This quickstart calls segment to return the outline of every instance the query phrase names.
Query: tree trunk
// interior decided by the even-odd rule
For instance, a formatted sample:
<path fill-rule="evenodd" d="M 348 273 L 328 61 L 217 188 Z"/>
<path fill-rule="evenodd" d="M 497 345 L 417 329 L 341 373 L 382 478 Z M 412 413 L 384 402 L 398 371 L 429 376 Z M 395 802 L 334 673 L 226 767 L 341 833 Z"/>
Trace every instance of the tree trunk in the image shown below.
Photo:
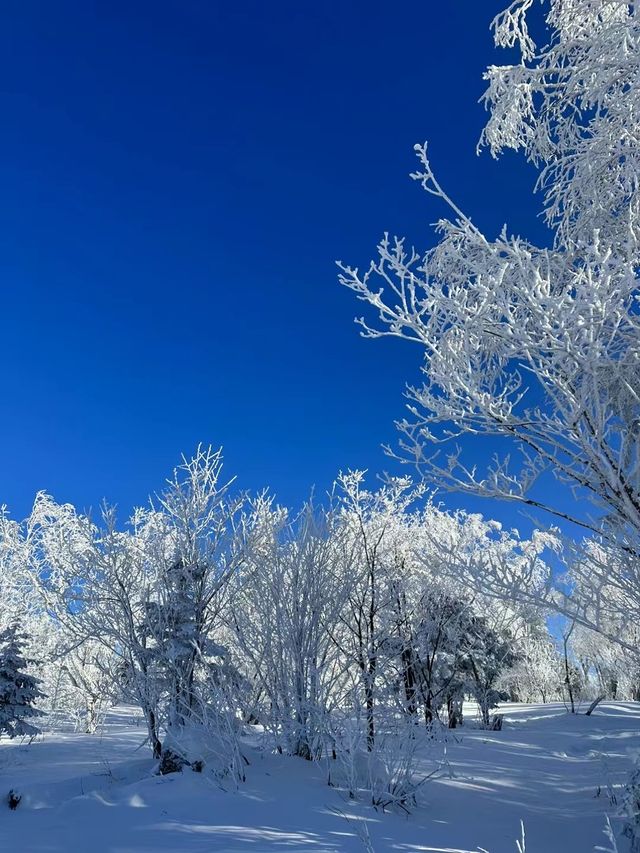
<path fill-rule="evenodd" d="M 563 639 L 564 660 L 565 668 L 565 681 L 570 701 L 571 713 L 575 715 L 575 706 L 568 659 L 568 643 L 569 635 L 566 635 Z"/>
<path fill-rule="evenodd" d="M 367 750 L 372 751 L 375 744 L 375 730 L 374 707 L 374 700 L 373 687 L 371 683 L 367 683 L 365 690 L 366 716 L 367 720 Z"/>
<path fill-rule="evenodd" d="M 160 759 L 162 752 L 162 744 L 158 736 L 157 727 L 157 722 L 155 714 L 152 709 L 146 709 L 145 714 L 149 736 L 151 742 L 154 759 Z"/>
<path fill-rule="evenodd" d="M 591 715 L 597 706 L 605 697 L 603 696 L 599 696 L 593 701 L 586 712 L 586 715 L 589 716 Z"/>
<path fill-rule="evenodd" d="M 462 701 L 449 696 L 447 700 L 448 728 L 452 729 L 456 728 L 463 723 Z"/>

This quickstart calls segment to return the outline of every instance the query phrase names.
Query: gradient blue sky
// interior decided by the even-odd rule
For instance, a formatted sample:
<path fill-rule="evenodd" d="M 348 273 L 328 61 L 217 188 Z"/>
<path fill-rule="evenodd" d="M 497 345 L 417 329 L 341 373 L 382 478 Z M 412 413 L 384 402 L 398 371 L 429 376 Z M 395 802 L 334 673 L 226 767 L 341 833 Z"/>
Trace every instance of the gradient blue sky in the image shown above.
<path fill-rule="evenodd" d="M 503 224 L 542 242 L 546 237 L 531 190 L 535 174 L 514 155 L 498 163 L 474 150 L 484 120 L 482 71 L 488 63 L 509 60 L 493 48 L 488 24 L 505 0 L 470 3 L 395 2 L 196 2 L 16 2 L 4 3 L 0 41 L 2 134 L 0 138 L 0 273 L 2 284 L 3 413 L 0 422 L 0 497 L 18 518 L 26 513 L 36 490 L 43 488 L 82 507 L 95 506 L 104 495 L 127 511 L 159 486 L 174 464 L 200 441 L 224 446 L 228 469 L 248 489 L 270 486 L 283 502 L 298 503 L 314 484 L 324 490 L 341 467 L 390 468 L 380 444 L 395 441 L 393 419 L 403 416 L 403 383 L 416 378 L 421 352 L 407 343 L 362 341 L 351 319 L 362 307 L 336 281 L 335 259 L 365 265 L 382 231 L 404 234 L 422 248 L 433 242 L 429 225 L 445 211 L 407 177 L 414 166 L 412 143 L 429 138 L 434 166 L 449 193 L 491 234 Z M 460 499 L 460 503 L 509 520 L 513 511 Z"/>

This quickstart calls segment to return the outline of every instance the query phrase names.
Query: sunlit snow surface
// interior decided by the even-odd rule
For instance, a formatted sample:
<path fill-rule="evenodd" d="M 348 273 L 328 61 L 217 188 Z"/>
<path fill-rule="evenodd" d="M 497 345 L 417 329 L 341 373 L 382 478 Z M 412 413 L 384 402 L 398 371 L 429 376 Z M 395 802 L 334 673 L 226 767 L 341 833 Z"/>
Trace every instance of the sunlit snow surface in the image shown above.
<path fill-rule="evenodd" d="M 189 771 L 162 778 L 153 776 L 142 727 L 136 723 L 133 709 L 118 709 L 110 714 L 101 736 L 51 732 L 29 746 L 0 740 L 0 799 L 13 787 L 24 796 L 15 813 L 0 803 L 0 851 L 55 853 L 136 853 L 140 851 L 247 851 L 279 851 L 317 853 L 366 850 L 356 827 L 366 821 L 374 850 L 461 853 L 485 848 L 492 853 L 515 853 L 521 819 L 525 823 L 528 853 L 589 853 L 603 842 L 604 814 L 616 814 L 609 795 L 624 779 L 629 766 L 629 752 L 640 748 L 640 703 L 606 703 L 590 717 L 568 715 L 563 705 L 505 705 L 506 725 L 501 733 L 462 728 L 445 748 L 451 773 L 443 772 L 423 788 L 422 803 L 409 817 L 378 813 L 364 803 L 354 803 L 326 783 L 326 768 L 247 746 L 247 781 L 237 792 L 223 791 L 205 775 Z M 439 751 L 425 752 L 424 769 L 429 772 Z"/>

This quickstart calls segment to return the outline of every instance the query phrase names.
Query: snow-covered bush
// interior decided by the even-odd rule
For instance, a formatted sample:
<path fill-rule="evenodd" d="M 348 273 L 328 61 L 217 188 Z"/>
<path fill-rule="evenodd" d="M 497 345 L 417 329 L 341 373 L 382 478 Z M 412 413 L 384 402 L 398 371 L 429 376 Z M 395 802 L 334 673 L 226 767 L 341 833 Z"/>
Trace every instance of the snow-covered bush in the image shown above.
<path fill-rule="evenodd" d="M 630 840 L 630 853 L 640 853 L 640 755 L 635 755 L 634 766 L 626 783 L 623 796 L 622 813 L 625 819 L 623 834 Z"/>
<path fill-rule="evenodd" d="M 328 722 L 335 758 L 327 760 L 329 783 L 337 787 L 344 788 L 352 799 L 364 799 L 380 810 L 397 809 L 408 812 L 417 804 L 417 795 L 431 773 L 424 768 L 425 761 L 433 751 L 435 742 L 417 720 L 400 713 L 378 714 L 376 737 L 372 746 L 368 737 L 368 719 L 357 690 L 352 690 L 350 696 L 351 704 L 347 704 L 341 712 L 334 713 Z"/>
<path fill-rule="evenodd" d="M 395 715 L 386 719 L 383 725 L 379 726 L 375 750 L 368 754 L 368 781 L 372 805 L 383 810 L 387 808 L 399 809 L 408 812 L 418 804 L 418 793 L 429 777 L 431 772 L 424 769 L 427 749 L 433 752 L 435 745 L 432 728 L 429 738 L 417 720 L 408 719 L 401 715 Z"/>

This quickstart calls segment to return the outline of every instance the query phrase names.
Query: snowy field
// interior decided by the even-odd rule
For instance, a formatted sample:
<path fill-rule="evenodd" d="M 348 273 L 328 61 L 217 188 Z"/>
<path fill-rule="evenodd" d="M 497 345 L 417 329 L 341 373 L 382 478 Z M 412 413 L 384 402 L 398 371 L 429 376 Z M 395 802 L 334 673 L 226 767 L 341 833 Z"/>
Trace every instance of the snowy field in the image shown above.
<path fill-rule="evenodd" d="M 161 778 L 153 775 L 147 747 L 139 748 L 144 736 L 131 708 L 112 712 L 101 735 L 89 736 L 71 733 L 47 733 L 29 746 L 0 740 L 0 796 L 14 787 L 24 796 L 18 810 L 0 809 L 0 850 L 50 853 L 126 853 L 158 851 L 280 851 L 314 853 L 367 850 L 359 828 L 366 822 L 374 851 L 461 853 L 485 848 L 490 853 L 515 853 L 521 819 L 526 827 L 526 853 L 586 853 L 607 842 L 602 832 L 605 814 L 614 815 L 611 793 L 619 788 L 629 768 L 629 752 L 640 747 L 640 704 L 618 702 L 600 706 L 592 717 L 568 715 L 563 705 L 504 705 L 505 726 L 501 733 L 463 728 L 446 746 L 449 768 L 424 786 L 421 806 L 408 816 L 378 813 L 363 803 L 354 803 L 326 785 L 324 768 L 295 758 L 278 756 L 248 745 L 247 781 L 238 792 L 224 792 L 204 775 L 190 771 Z M 425 754 L 425 771 L 433 767 L 433 755 Z"/>

